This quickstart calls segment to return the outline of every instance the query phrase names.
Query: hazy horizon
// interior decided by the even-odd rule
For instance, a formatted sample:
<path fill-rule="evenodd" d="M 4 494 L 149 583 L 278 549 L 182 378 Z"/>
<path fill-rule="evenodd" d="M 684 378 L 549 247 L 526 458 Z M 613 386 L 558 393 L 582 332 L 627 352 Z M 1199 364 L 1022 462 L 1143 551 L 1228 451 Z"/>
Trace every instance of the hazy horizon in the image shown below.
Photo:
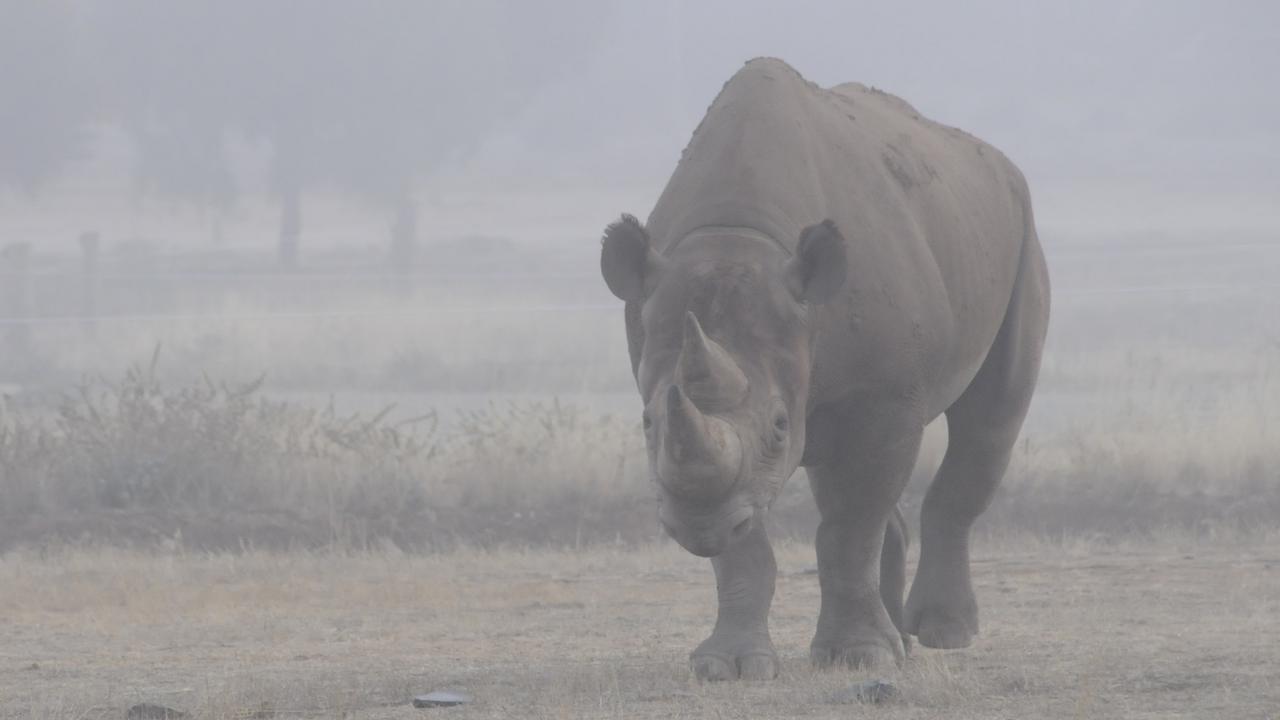
<path fill-rule="evenodd" d="M 1083 717 L 1276 717 L 1280 696 L 1280 52 L 1280 3 L 1258 0 L 920 1 L 808 0 L 0 0 L 0 718 L 417 718 L 448 689 L 462 717 Z M 622 212 L 647 217 L 708 106 L 744 61 L 777 56 L 821 87 L 856 81 L 900 96 L 927 117 L 978 136 L 1009 156 L 1029 180 L 1037 243 L 989 150 L 947 152 L 944 138 L 856 97 L 855 123 L 754 110 L 759 98 L 791 97 L 788 82 L 736 85 L 653 226 L 675 227 L 724 198 L 758 197 L 761 209 L 827 208 L 785 260 L 765 245 L 707 237 L 653 262 L 627 224 L 600 238 Z M 685 180 L 721 176 L 728 151 L 741 153 L 742 187 L 685 191 Z M 645 287 L 639 354 L 623 312 Z M 880 172 L 865 188 L 822 152 Z M 813 143 L 765 135 L 794 121 Z"/>
<path fill-rule="evenodd" d="M 590 240 L 618 212 L 647 213 L 699 118 L 724 81 L 748 58 L 780 56 L 821 86 L 856 80 L 898 94 L 933 119 L 968 130 L 1004 150 L 1028 175 L 1045 240 L 1146 235 L 1212 241 L 1223 235 L 1255 239 L 1280 232 L 1280 95 L 1270 90 L 1280 63 L 1280 8 L 1264 2 L 1235 2 L 1209 9 L 1200 3 L 1139 1 L 1066 6 L 1003 1 L 972 5 L 799 2 L 780 8 L 764 2 L 554 3 L 533 8 L 499 3 L 386 3 L 370 14 L 340 3 L 278 3 L 265 10 L 245 4 L 128 2 L 105 5 L 70 0 L 43 4 L 7 3 L 0 9 L 0 90 L 0 241 L 31 242 L 38 252 L 71 251 L 79 231 L 98 230 L 108 244 L 141 239 L 173 247 L 202 247 L 215 232 L 230 246 L 270 250 L 275 242 L 282 138 L 304 138 L 303 249 L 383 243 L 394 197 L 409 188 L 421 243 L 478 235 L 569 245 Z"/>

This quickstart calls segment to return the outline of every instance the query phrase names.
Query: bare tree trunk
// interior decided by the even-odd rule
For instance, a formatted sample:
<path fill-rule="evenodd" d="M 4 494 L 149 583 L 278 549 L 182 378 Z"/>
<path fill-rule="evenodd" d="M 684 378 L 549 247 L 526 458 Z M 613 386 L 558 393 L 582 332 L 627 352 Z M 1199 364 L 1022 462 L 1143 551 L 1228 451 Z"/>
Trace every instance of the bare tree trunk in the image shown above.
<path fill-rule="evenodd" d="M 211 222 L 210 234 L 212 243 L 215 247 L 222 247 L 225 243 L 224 215 L 222 209 L 214 210 L 214 215 Z"/>
<path fill-rule="evenodd" d="M 301 196 L 303 184 L 303 157 L 296 130 L 282 126 L 274 138 L 275 153 L 274 168 L 276 185 L 281 194 L 281 215 L 278 246 L 278 262 L 285 270 L 297 267 L 302 226 Z"/>
<path fill-rule="evenodd" d="M 96 334 L 97 303 L 99 279 L 98 274 L 100 250 L 100 237 L 98 232 L 83 232 L 78 239 L 82 254 L 82 268 L 83 272 L 81 294 L 81 304 L 80 311 L 82 318 L 82 328 L 86 335 Z"/>
<path fill-rule="evenodd" d="M 0 311 L 10 322 L 6 323 L 2 337 L 3 345 L 0 351 L 5 355 L 4 360 L 8 370 L 12 371 L 25 365 L 25 361 L 29 358 L 31 329 L 26 320 L 30 311 L 29 284 L 29 270 L 30 244 L 22 242 L 6 245 L 0 253 L 0 288 L 4 289 L 0 302 L 4 303 Z"/>
<path fill-rule="evenodd" d="M 281 218 L 278 249 L 278 261 L 281 266 L 287 269 L 295 268 L 297 264 L 299 244 L 302 224 L 301 219 L 301 191 L 298 183 L 293 181 L 286 181 L 284 186 L 282 195 Z"/>
<path fill-rule="evenodd" d="M 411 193 L 406 192 L 402 195 L 395 208 L 395 216 L 391 226 L 390 249 L 388 256 L 392 272 L 396 278 L 395 283 L 397 292 L 406 296 L 411 289 L 411 278 L 416 252 L 416 240 L 417 232 L 416 209 Z"/>

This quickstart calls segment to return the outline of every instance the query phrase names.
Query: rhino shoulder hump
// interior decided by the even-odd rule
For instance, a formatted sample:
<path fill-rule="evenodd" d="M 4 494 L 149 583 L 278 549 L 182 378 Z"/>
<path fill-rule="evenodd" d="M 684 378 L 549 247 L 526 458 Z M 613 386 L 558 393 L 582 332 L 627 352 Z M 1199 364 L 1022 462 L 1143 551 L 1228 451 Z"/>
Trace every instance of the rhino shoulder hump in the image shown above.
<path fill-rule="evenodd" d="M 862 97 L 873 99 L 896 110 L 900 113 L 919 118 L 920 114 L 910 103 L 898 96 L 879 89 L 859 82 L 847 82 L 831 88 L 833 92 L 850 99 L 855 99 Z"/>

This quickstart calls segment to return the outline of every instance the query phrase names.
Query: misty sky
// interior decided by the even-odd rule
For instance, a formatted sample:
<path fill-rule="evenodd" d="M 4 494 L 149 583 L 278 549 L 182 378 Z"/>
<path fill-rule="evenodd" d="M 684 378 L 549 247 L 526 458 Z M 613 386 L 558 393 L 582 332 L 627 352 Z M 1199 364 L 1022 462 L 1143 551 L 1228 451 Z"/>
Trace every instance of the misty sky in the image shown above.
<path fill-rule="evenodd" d="M 528 124 L 516 131 L 526 138 L 554 138 L 554 153 L 539 153 L 531 165 L 552 165 L 560 152 L 575 171 L 648 180 L 663 177 L 715 91 L 746 57 L 777 55 L 823 86 L 855 79 L 899 94 L 931 118 L 969 130 L 1002 148 L 1022 167 L 1046 204 L 1057 190 L 1090 205 L 1131 192 L 1135 208 L 1186 214 L 1185 197 L 1197 197 L 1223 211 L 1267 213 L 1280 189 L 1280 5 L 1263 2 L 1164 2 L 1153 0 L 1083 3 L 997 1 L 970 3 L 770 2 L 750 1 L 633 6 L 606 35 L 598 63 L 560 84 L 527 114 Z M 1069 214 L 1069 207 L 1045 209 Z"/>
<path fill-rule="evenodd" d="M 748 58 L 777 55 L 823 86 L 856 80 L 899 94 L 933 119 L 966 129 L 1000 147 L 1022 167 L 1032 184 L 1042 221 L 1064 228 L 1155 227 L 1170 230 L 1185 222 L 1263 232 L 1280 229 L 1280 91 L 1280 5 L 1260 0 L 1218 3 L 1147 0 L 1078 3 L 991 1 L 973 3 L 720 0 L 699 2 L 415 3 L 270 3 L 271 13 L 250 2 L 191 2 L 185 17 L 156 2 L 50 3 L 73 9 L 74 32 L 60 34 L 23 0 L 0 0 L 8 25 L 0 85 L 0 162 L 22 160 L 30 98 L 75 114 L 93 99 L 108 111 L 89 115 L 85 152 L 30 191 L 8 189 L 0 202 L 15 213 L 34 197 L 51 213 L 68 186 L 102 194 L 178 182 L 183 163 L 230 164 L 181 181 L 198 197 L 276 192 L 282 171 L 263 158 L 280 158 L 284 141 L 310 132 L 337 152 L 303 188 L 335 186 L 377 197 L 393 197 L 407 181 L 420 198 L 459 185 L 545 192 L 549 188 L 617 188 L 631 203 L 651 203 L 718 87 Z M 65 58 L 74 55 L 115 70 L 113 81 L 82 90 L 66 80 Z M 110 125 L 123 122 L 154 146 L 145 163 Z M 340 114 L 338 123 L 295 132 L 271 110 L 287 105 L 291 123 Z M 644 215 L 648 207 L 582 208 L 592 222 L 625 209 Z M 165 122 L 210 125 L 196 134 L 166 129 Z M 39 99 L 47 83 L 68 88 L 52 100 Z M 319 167 L 321 153 L 302 147 L 298 154 Z"/>
<path fill-rule="evenodd" d="M 556 138 L 556 149 L 572 152 L 584 136 L 626 155 L 625 136 L 661 138 L 668 144 L 681 144 L 722 82 L 748 57 L 777 55 L 823 86 L 855 79 L 899 94 L 935 119 L 971 130 L 1006 149 L 1031 175 L 1055 178 L 1103 179 L 1118 176 L 1184 176 L 1187 182 L 1220 183 L 1279 177 L 1274 169 L 1280 158 L 1280 92 L 1275 92 L 1280 62 L 1280 6 L 1263 2 L 1192 3 L 1155 0 L 1089 3 L 985 2 L 971 3 L 765 2 L 634 3 L 622 9 L 619 22 L 602 31 L 603 45 L 592 65 L 570 75 L 530 113 L 532 125 L 517 132 Z"/>

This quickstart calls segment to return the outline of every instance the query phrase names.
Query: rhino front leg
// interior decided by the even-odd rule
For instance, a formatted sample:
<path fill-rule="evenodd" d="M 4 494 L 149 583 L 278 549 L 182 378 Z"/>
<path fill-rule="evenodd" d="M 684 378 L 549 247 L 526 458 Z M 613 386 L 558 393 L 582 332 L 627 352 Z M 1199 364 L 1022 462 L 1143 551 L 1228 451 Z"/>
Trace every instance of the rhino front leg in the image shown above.
<path fill-rule="evenodd" d="M 891 615 L 881 591 L 881 558 L 887 526 L 896 511 L 896 503 L 916 459 L 922 430 L 914 429 L 882 442 L 858 443 L 846 448 L 835 461 L 806 468 L 821 517 L 816 543 L 821 591 L 821 606 L 817 629 L 811 645 L 811 661 L 820 666 L 840 664 L 858 667 L 871 667 L 901 663 L 905 657 L 903 638 L 894 621 L 898 608 Z M 901 585 L 888 594 L 900 603 Z"/>
<path fill-rule="evenodd" d="M 757 519 L 749 533 L 711 561 L 717 578 L 718 616 L 712 635 L 690 654 L 695 676 L 701 680 L 768 680 L 778 676 L 779 662 L 768 632 L 768 614 L 775 589 L 776 562 L 762 519 Z"/>

